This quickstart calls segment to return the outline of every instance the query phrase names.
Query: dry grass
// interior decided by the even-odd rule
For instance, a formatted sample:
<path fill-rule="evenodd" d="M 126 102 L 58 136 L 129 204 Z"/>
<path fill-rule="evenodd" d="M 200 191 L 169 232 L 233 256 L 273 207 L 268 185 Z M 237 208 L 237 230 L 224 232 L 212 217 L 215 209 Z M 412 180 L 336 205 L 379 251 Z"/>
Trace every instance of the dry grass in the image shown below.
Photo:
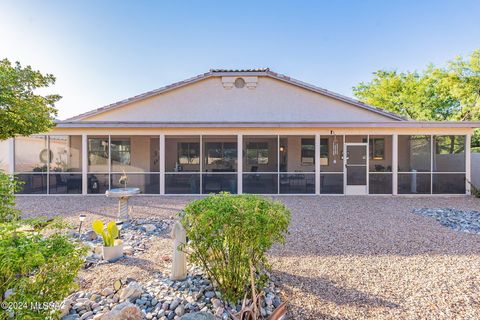
<path fill-rule="evenodd" d="M 286 247 L 275 247 L 270 254 L 274 275 L 282 287 L 285 297 L 289 302 L 289 316 L 294 319 L 480 319 L 480 236 L 456 232 L 441 226 L 433 219 L 412 214 L 412 208 L 429 207 L 448 207 L 480 210 L 480 200 L 472 197 L 380 197 L 278 197 L 292 209 L 292 221 Z M 19 197 L 18 206 L 27 216 L 48 215 L 63 215 L 76 224 L 79 212 L 87 212 L 91 220 L 97 215 L 106 219 L 115 215 L 116 201 L 102 197 Z M 169 270 L 169 262 L 163 260 L 164 255 L 170 255 L 170 241 L 167 233 L 164 238 L 160 239 L 132 265 L 104 265 L 93 275 L 82 273 L 83 286 L 103 284 L 122 276 L 128 276 L 139 279 L 148 279 L 152 272 Z M 173 217 L 191 198 L 182 197 L 139 197 L 133 200 L 135 216 L 156 216 Z"/>

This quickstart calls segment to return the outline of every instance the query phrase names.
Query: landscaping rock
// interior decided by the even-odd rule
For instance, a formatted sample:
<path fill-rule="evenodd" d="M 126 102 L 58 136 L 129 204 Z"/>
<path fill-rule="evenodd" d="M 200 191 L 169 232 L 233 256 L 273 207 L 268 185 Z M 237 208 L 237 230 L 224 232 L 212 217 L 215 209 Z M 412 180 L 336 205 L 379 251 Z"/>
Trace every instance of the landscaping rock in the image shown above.
<path fill-rule="evenodd" d="M 98 236 L 97 235 L 93 230 L 91 230 L 86 233 L 85 234 L 84 236 L 85 240 L 90 241 L 96 240 Z"/>
<path fill-rule="evenodd" d="M 144 224 L 142 227 L 143 230 L 145 230 L 145 232 L 152 232 L 156 230 L 156 226 L 153 224 Z"/>
<path fill-rule="evenodd" d="M 181 320 L 216 320 L 216 317 L 213 315 L 209 313 L 203 312 L 193 312 L 195 313 L 191 313 L 183 315 L 180 319 Z"/>
<path fill-rule="evenodd" d="M 99 318 L 101 320 L 143 320 L 143 315 L 141 311 L 138 307 L 127 301 L 120 304 L 116 306 L 110 311 L 106 313 Z"/>
<path fill-rule="evenodd" d="M 431 217 L 435 218 L 440 224 L 444 226 L 452 229 L 456 231 L 460 231 L 470 233 L 480 234 L 480 211 L 466 211 L 450 208 L 423 208 L 419 209 L 414 209 L 413 213 L 424 216 Z"/>
<path fill-rule="evenodd" d="M 101 295 L 104 296 L 108 296 L 114 293 L 113 289 L 109 288 L 106 288 L 102 290 Z"/>
<path fill-rule="evenodd" d="M 141 285 L 136 282 L 130 282 L 127 287 L 123 288 L 120 293 L 120 300 L 133 299 L 135 299 L 141 296 L 143 292 L 143 289 Z"/>

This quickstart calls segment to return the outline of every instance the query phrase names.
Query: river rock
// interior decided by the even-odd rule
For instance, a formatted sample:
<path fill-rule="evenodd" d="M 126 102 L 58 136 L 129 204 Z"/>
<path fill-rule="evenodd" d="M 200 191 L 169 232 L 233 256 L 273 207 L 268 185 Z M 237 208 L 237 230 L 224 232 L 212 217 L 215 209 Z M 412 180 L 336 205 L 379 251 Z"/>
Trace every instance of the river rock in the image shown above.
<path fill-rule="evenodd" d="M 98 236 L 97 235 L 93 230 L 91 230 L 86 233 L 85 234 L 85 240 L 89 241 L 93 241 L 97 239 Z"/>
<path fill-rule="evenodd" d="M 190 313 L 186 314 L 181 317 L 180 316 L 180 320 L 216 320 L 216 317 L 213 315 L 209 313 L 205 312 L 193 312 L 195 313 Z"/>
<path fill-rule="evenodd" d="M 152 232 L 156 230 L 156 226 L 152 224 L 145 224 L 143 226 L 142 224 L 142 228 L 146 231 L 144 232 Z"/>
<path fill-rule="evenodd" d="M 143 289 L 141 285 L 136 282 L 130 282 L 127 287 L 123 288 L 120 294 L 120 300 L 133 299 L 139 298 L 142 294 L 143 293 Z"/>
<path fill-rule="evenodd" d="M 110 311 L 106 313 L 99 318 L 101 320 L 143 320 L 143 315 L 140 309 L 137 306 L 127 301 L 116 306 Z"/>

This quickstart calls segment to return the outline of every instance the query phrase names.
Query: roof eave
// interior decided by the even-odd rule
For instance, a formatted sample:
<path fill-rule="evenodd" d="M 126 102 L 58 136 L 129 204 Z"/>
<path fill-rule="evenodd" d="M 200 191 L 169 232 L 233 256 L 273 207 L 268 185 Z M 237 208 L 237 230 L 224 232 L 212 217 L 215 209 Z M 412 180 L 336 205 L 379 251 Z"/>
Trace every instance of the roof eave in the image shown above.
<path fill-rule="evenodd" d="M 374 122 L 152 122 L 106 121 L 57 121 L 57 128 L 473 128 L 480 128 L 480 122 L 453 122 L 449 121 L 441 122 L 417 121 L 396 121 Z"/>

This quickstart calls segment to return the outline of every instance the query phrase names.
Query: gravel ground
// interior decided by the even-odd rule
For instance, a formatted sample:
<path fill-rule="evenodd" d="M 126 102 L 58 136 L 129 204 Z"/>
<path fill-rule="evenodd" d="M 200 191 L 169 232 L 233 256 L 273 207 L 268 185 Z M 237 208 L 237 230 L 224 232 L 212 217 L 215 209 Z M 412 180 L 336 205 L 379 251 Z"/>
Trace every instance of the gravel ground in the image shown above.
<path fill-rule="evenodd" d="M 293 319 L 480 319 L 480 236 L 451 230 L 442 226 L 433 218 L 419 216 L 412 213 L 414 208 L 453 208 L 467 210 L 480 210 L 480 200 L 470 197 L 348 197 L 341 196 L 322 197 L 279 197 L 292 211 L 292 221 L 286 246 L 276 246 L 270 253 L 274 276 L 281 286 L 285 298 L 289 303 L 289 316 Z M 90 220 L 96 217 L 114 217 L 117 201 L 100 197 L 19 197 L 17 201 L 25 216 L 51 215 L 63 215 L 76 224 L 79 212 L 86 212 Z M 148 278 L 155 269 L 168 270 L 170 264 L 163 257 L 170 254 L 171 244 L 167 236 L 140 258 L 134 266 L 105 265 L 103 270 L 92 277 L 81 274 L 83 287 L 103 285 L 123 274 L 140 280 Z M 172 217 L 192 198 L 182 197 L 137 197 L 132 201 L 135 216 L 149 216 Z"/>

